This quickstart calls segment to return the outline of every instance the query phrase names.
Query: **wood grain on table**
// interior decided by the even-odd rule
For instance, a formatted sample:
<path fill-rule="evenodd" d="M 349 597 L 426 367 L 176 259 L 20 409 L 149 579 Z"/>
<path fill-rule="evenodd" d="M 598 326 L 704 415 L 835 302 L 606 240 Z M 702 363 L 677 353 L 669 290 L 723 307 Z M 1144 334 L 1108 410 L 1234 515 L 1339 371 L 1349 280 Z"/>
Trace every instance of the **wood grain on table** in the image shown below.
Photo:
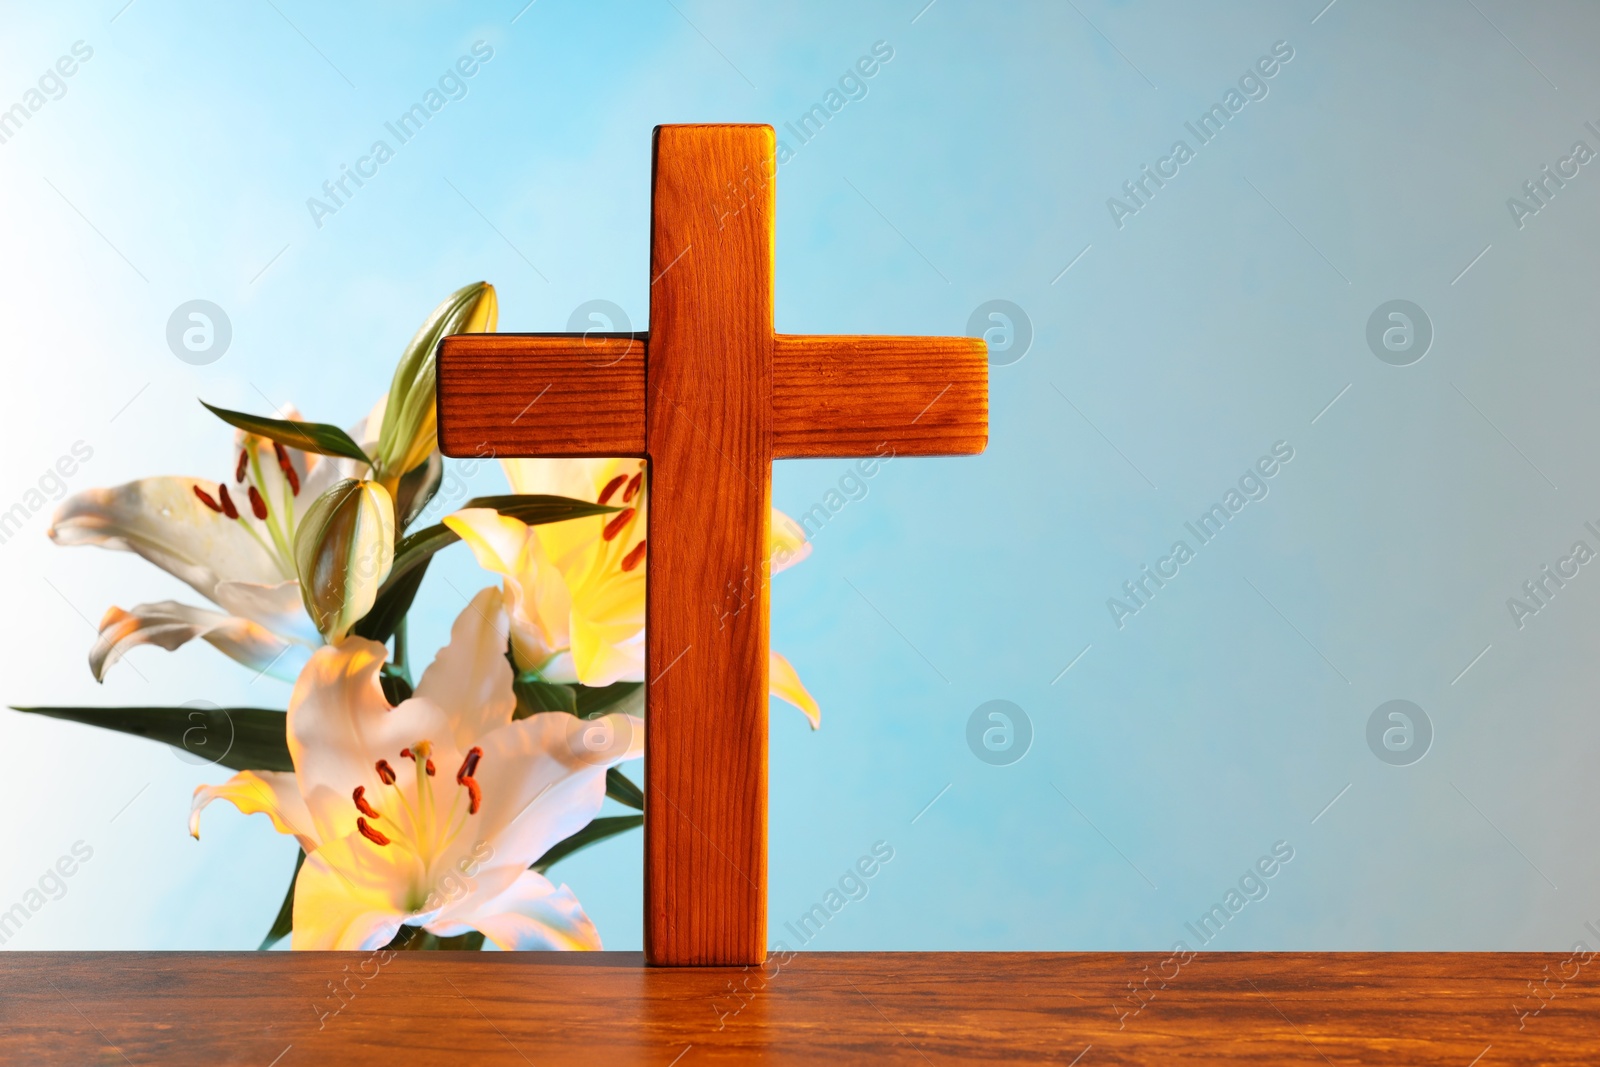
<path fill-rule="evenodd" d="M 1506 1064 L 1591 1065 L 1600 1062 L 1600 968 L 1563 966 L 1566 954 L 1203 953 L 1175 970 L 1165 953 L 804 953 L 751 968 L 646 968 L 639 953 L 393 953 L 388 960 L 356 953 L 9 953 L 0 954 L 0 1063 L 237 1064 L 255 1067 L 564 1064 L 694 1067 L 713 1064 L 955 1064 L 968 1063 L 1316 1065 L 1401 1064 L 1495 1067 Z M 1171 980 L 1154 979 L 1138 1013 L 1128 987 L 1163 969 Z M 1529 986 L 1549 977 L 1540 1013 Z M 343 1002 L 329 991 L 344 981 Z"/>

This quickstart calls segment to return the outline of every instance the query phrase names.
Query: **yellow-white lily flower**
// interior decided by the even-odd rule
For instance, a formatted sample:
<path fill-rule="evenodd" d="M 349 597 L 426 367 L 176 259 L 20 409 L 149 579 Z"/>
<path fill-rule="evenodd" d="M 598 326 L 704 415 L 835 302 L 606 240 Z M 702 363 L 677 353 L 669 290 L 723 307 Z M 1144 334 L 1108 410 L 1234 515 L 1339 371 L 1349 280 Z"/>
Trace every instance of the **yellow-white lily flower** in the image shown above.
<path fill-rule="evenodd" d="M 620 507 L 617 513 L 532 527 L 490 509 L 464 509 L 443 520 L 470 547 L 482 567 L 502 576 L 512 627 L 512 650 L 519 669 L 536 671 L 547 680 L 597 686 L 645 679 L 644 645 L 648 483 L 644 461 L 636 459 L 520 459 L 502 461 L 514 492 L 551 494 Z M 769 548 L 770 574 L 804 560 L 811 548 L 797 522 L 773 508 Z M 820 709 L 786 658 L 770 652 L 769 687 L 771 694 L 803 710 L 814 729 L 820 724 Z M 728 611 L 737 612 L 743 605 L 737 594 Z"/>
<path fill-rule="evenodd" d="M 550 847 L 586 826 L 602 807 L 606 768 L 643 754 L 643 721 L 618 712 L 588 721 L 557 711 L 514 721 L 513 675 L 505 655 L 509 626 L 501 592 L 493 587 L 480 591 L 454 623 L 450 641 L 424 673 L 412 697 L 391 708 L 378 678 L 387 652 L 382 645 L 353 636 L 317 650 L 301 674 L 290 701 L 286 730 L 295 772 L 242 772 L 224 784 L 195 790 L 190 830 L 198 836 L 199 813 L 214 799 L 226 799 L 244 813 L 267 813 L 278 831 L 296 835 L 307 855 L 294 888 L 293 949 L 371 950 L 388 943 L 404 923 L 447 938 L 476 929 L 502 949 L 600 949 L 599 935 L 567 885 L 557 887 L 530 868 Z"/>
<path fill-rule="evenodd" d="M 182 580 L 222 610 L 218 612 L 170 601 L 140 604 L 126 611 L 112 606 L 100 622 L 100 635 L 89 656 L 97 681 L 130 649 L 147 643 L 171 650 L 199 637 L 239 662 L 286 680 L 293 679 L 323 640 L 302 604 L 294 555 L 295 534 L 303 517 L 324 490 L 365 465 L 304 452 L 236 430 L 230 467 L 221 481 L 184 477 L 151 477 L 115 487 L 84 490 L 63 502 L 54 517 L 48 536 L 61 545 L 92 545 L 133 552 Z M 352 438 L 362 443 L 383 413 L 382 400 L 374 413 L 352 430 Z"/>

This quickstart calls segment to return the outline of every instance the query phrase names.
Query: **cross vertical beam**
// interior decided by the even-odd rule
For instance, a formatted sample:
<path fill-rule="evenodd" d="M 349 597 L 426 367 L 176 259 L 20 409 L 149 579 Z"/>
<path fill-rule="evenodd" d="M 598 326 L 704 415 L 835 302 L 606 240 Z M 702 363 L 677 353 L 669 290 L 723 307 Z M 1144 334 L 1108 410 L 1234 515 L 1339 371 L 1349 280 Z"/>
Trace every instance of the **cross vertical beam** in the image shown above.
<path fill-rule="evenodd" d="M 751 563 L 767 558 L 773 440 L 772 391 L 774 194 L 767 168 L 776 165 L 774 131 L 765 126 L 666 126 L 656 130 L 653 183 L 652 284 L 646 384 L 646 445 L 650 460 L 649 565 L 646 624 L 648 697 L 646 750 L 645 951 L 650 962 L 684 965 L 760 963 L 766 956 L 768 596 L 764 575 L 750 573 Z M 726 203 L 728 189 L 738 190 L 738 201 Z"/>

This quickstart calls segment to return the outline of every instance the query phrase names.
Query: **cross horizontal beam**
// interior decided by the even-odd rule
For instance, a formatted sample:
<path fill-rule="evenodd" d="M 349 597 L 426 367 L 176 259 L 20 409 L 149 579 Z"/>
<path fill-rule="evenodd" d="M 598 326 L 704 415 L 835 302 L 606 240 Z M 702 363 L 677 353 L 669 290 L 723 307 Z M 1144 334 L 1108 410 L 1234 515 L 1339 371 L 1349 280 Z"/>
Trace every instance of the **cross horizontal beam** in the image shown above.
<path fill-rule="evenodd" d="M 983 339 L 955 337 L 776 335 L 772 351 L 773 458 L 840 457 L 878 454 L 887 444 L 897 456 L 967 455 L 982 452 L 987 440 L 987 351 Z M 645 455 L 648 334 L 469 334 L 446 337 L 439 353 L 440 392 L 452 401 L 439 407 L 441 448 L 450 455 L 589 457 Z"/>

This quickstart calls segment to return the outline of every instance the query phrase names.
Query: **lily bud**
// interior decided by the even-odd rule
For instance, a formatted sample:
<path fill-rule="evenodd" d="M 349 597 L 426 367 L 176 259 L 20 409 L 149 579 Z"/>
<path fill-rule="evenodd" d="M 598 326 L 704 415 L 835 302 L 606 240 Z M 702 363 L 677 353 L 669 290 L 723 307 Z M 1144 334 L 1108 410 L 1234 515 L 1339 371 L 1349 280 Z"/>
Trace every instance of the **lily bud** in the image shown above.
<path fill-rule="evenodd" d="M 493 332 L 497 327 L 498 305 L 494 287 L 485 281 L 459 288 L 434 310 L 411 341 L 398 363 L 388 396 L 375 459 L 378 477 L 393 490 L 399 478 L 425 462 L 437 447 L 436 389 L 437 385 L 437 350 L 440 339 L 451 334 Z"/>
<path fill-rule="evenodd" d="M 314 502 L 299 523 L 295 538 L 294 553 L 304 606 L 326 640 L 336 642 L 373 607 L 379 588 L 392 567 L 395 547 L 394 504 L 388 491 L 376 482 L 345 479 L 334 485 Z"/>

